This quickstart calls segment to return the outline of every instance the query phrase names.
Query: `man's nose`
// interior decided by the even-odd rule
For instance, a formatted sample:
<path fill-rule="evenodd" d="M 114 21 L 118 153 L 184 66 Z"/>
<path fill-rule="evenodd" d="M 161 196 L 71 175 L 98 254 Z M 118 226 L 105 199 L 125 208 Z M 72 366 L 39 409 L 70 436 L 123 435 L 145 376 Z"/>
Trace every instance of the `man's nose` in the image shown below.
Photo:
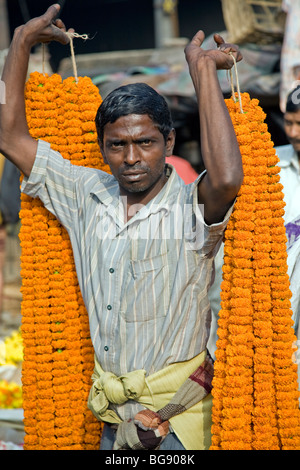
<path fill-rule="evenodd" d="M 140 161 L 140 157 L 139 152 L 135 145 L 133 144 L 131 144 L 126 147 L 125 152 L 124 158 L 126 163 L 130 165 L 133 165 L 139 161 Z"/>
<path fill-rule="evenodd" d="M 294 124 L 290 127 L 289 132 L 289 134 L 291 138 L 292 138 L 296 137 L 300 135 L 300 126 L 298 124 Z"/>

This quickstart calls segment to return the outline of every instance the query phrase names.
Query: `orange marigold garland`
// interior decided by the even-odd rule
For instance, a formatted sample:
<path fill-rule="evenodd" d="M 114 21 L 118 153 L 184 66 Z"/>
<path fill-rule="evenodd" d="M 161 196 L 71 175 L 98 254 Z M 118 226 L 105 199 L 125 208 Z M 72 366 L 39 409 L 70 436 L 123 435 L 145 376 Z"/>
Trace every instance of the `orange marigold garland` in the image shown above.
<path fill-rule="evenodd" d="M 289 279 L 287 273 L 286 237 L 283 218 L 284 210 L 283 193 L 279 173 L 278 160 L 265 121 L 265 115 L 257 99 L 251 99 L 246 92 L 240 95 L 243 112 L 241 114 L 239 102 L 232 99 L 225 100 L 235 129 L 243 160 L 244 180 L 225 234 L 223 276 L 221 288 L 221 309 L 219 313 L 217 349 L 213 385 L 213 405 L 212 450 L 251 450 L 300 449 L 300 415 L 298 399 L 297 366 L 292 359 L 295 337 L 291 319 Z"/>
<path fill-rule="evenodd" d="M 23 298 L 21 306 L 24 355 L 22 375 L 25 437 L 24 450 L 86 450 L 99 448 L 101 427 L 86 406 L 94 364 L 94 354 L 89 332 L 88 316 L 80 293 L 70 241 L 66 231 L 49 211 L 44 208 L 41 201 L 22 194 L 20 218 L 22 223 L 20 228 L 22 290 Z M 26 83 L 25 97 L 27 121 L 32 138 L 47 140 L 52 147 L 76 165 L 98 168 L 108 172 L 110 168 L 103 163 L 98 145 L 94 119 L 101 100 L 98 90 L 88 77 L 80 77 L 77 83 L 72 76 L 63 81 L 58 74 L 49 76 L 34 72 Z"/>

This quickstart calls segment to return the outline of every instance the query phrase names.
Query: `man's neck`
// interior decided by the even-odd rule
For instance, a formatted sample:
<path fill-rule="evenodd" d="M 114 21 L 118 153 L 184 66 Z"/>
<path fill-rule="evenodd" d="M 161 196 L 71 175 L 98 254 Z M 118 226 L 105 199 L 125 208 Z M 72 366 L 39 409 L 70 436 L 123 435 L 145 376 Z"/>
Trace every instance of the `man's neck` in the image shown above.
<path fill-rule="evenodd" d="M 160 188 L 155 187 L 155 191 L 153 191 L 153 188 L 149 188 L 148 190 L 140 192 L 134 192 L 130 193 L 121 191 L 121 196 L 123 196 L 125 204 L 124 205 L 124 218 L 126 222 L 130 220 L 141 208 L 150 202 L 160 191 L 164 186 L 168 179 L 169 178 L 165 175 L 161 182 Z"/>

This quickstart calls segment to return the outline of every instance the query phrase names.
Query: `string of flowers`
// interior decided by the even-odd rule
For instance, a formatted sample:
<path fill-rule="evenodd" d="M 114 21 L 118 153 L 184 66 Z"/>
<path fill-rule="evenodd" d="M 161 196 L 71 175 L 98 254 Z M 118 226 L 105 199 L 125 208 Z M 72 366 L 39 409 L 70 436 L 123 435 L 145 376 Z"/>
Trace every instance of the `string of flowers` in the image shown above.
<path fill-rule="evenodd" d="M 284 212 L 283 194 L 274 146 L 265 122 L 265 114 L 256 99 L 251 99 L 248 93 L 241 93 L 242 111 L 239 103 L 232 98 L 225 100 L 235 129 L 243 161 L 244 181 L 237 197 L 236 204 L 225 233 L 223 279 L 221 286 L 221 309 L 219 313 L 217 349 L 212 393 L 213 401 L 212 450 L 300 450 L 300 415 L 298 398 L 297 367 L 292 358 L 295 338 L 293 327 L 289 283 L 287 272 L 286 237 L 283 218 Z"/>
<path fill-rule="evenodd" d="M 94 354 L 89 332 L 88 316 L 80 293 L 70 241 L 67 232 L 50 212 L 43 205 L 40 200 L 22 194 L 20 216 L 21 220 L 20 239 L 22 251 L 21 256 L 22 293 L 23 299 L 21 304 L 24 356 L 22 372 L 24 420 L 25 435 L 24 450 L 80 450 L 99 449 L 101 426 L 86 406 L 94 364 Z M 109 167 L 104 164 L 98 145 L 94 119 L 101 100 L 98 89 L 88 77 L 80 77 L 76 83 L 72 76 L 63 81 L 57 73 L 50 76 L 34 72 L 26 83 L 25 95 L 27 120 L 31 137 L 49 142 L 52 148 L 76 165 L 86 166 L 109 171 Z"/>

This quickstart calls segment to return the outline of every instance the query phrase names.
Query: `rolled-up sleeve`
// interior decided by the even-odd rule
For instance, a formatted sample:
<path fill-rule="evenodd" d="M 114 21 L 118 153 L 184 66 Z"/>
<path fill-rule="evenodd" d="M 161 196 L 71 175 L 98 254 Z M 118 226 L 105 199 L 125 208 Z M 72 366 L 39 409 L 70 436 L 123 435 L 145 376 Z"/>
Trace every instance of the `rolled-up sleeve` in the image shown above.
<path fill-rule="evenodd" d="M 224 232 L 228 223 L 234 207 L 235 201 L 232 204 L 225 215 L 222 221 L 218 223 L 214 223 L 209 225 L 205 222 L 204 217 L 205 208 L 203 204 L 198 204 L 198 185 L 201 180 L 207 171 L 202 172 L 193 184 L 192 189 L 193 211 L 196 217 L 197 224 L 198 230 L 198 236 L 199 240 L 202 240 L 201 247 L 201 252 L 206 255 L 211 252 L 217 253 L 223 238 Z"/>
<path fill-rule="evenodd" d="M 57 152 L 52 150 L 49 143 L 39 140 L 35 161 L 31 172 L 28 178 L 24 177 L 21 187 L 22 192 L 34 198 L 39 198 L 47 209 L 58 218 L 61 223 L 68 229 L 73 225 L 78 213 L 76 190 L 76 185 L 80 171 L 80 167 L 75 166 L 65 159 Z"/>

